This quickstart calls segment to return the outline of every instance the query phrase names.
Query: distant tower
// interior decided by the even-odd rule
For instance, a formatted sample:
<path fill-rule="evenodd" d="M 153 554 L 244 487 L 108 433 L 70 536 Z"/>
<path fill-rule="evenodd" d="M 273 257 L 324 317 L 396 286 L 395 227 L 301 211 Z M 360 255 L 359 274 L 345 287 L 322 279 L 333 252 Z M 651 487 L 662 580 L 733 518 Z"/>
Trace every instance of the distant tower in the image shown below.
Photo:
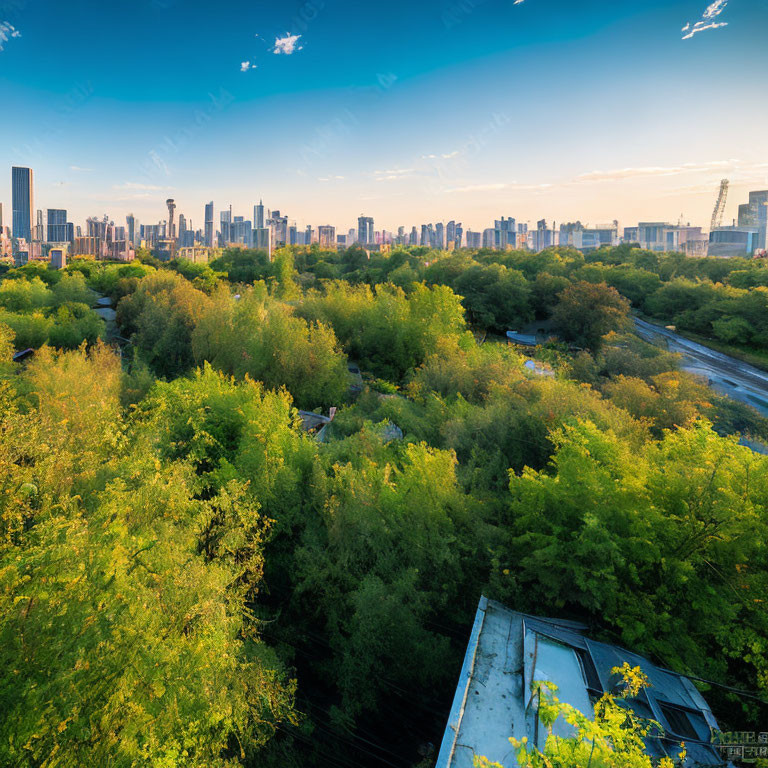
<path fill-rule="evenodd" d="M 171 240 L 174 240 L 176 236 L 175 216 L 176 205 L 174 199 L 169 199 L 165 202 L 168 208 L 169 216 L 167 237 Z"/>
<path fill-rule="evenodd" d="M 127 236 L 128 242 L 130 246 L 134 246 L 137 242 L 136 219 L 134 215 L 131 213 L 126 216 L 127 232 Z"/>
<path fill-rule="evenodd" d="M 31 169 L 23 167 L 12 167 L 12 230 L 14 238 L 22 238 L 29 242 L 32 238 L 32 220 L 34 208 L 33 199 L 33 173 Z"/>
<path fill-rule="evenodd" d="M 210 248 L 214 246 L 214 203 L 211 202 L 205 205 L 205 222 L 204 229 L 205 245 Z"/>
<path fill-rule="evenodd" d="M 174 199 L 168 199 L 166 202 L 169 214 L 167 233 L 166 237 L 169 242 L 171 259 L 175 258 L 177 242 L 176 241 L 176 234 L 175 215 L 176 205 Z"/>

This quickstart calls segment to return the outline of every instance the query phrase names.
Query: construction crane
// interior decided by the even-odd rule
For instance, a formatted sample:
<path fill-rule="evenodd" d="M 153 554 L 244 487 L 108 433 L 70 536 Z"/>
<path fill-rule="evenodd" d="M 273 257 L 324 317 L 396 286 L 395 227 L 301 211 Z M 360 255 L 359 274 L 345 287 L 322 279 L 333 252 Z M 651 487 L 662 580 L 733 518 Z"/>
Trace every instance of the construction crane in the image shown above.
<path fill-rule="evenodd" d="M 729 180 L 724 178 L 721 182 L 718 198 L 712 215 L 710 231 L 714 231 L 721 226 L 725 210 L 727 200 L 729 185 Z"/>

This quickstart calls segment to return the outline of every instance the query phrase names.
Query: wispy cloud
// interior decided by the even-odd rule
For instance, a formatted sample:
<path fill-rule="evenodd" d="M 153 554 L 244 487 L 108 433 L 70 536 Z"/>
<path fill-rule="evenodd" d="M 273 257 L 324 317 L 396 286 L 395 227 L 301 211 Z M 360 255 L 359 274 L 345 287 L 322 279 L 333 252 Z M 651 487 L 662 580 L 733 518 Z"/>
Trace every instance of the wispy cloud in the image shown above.
<path fill-rule="evenodd" d="M 5 45 L 10 39 L 19 38 L 21 37 L 21 32 L 8 22 L 0 22 L 0 51 L 3 51 Z"/>
<path fill-rule="evenodd" d="M 730 160 L 728 161 L 715 161 L 703 163 L 689 163 L 676 166 L 661 166 L 631 167 L 606 171 L 596 170 L 576 176 L 575 183 L 594 182 L 617 181 L 646 177 L 656 177 L 673 176 L 692 173 L 710 172 L 729 169 L 739 161 Z"/>
<path fill-rule="evenodd" d="M 698 33 L 727 26 L 728 22 L 719 22 L 715 20 L 721 15 L 728 5 L 729 0 L 716 0 L 705 9 L 700 20 L 693 23 L 690 22 L 683 27 L 681 31 L 685 33 L 682 39 L 687 40 L 692 38 Z"/>
<path fill-rule="evenodd" d="M 436 154 L 422 155 L 421 158 L 424 159 L 452 159 L 459 156 L 460 152 L 458 149 L 449 153 L 441 154 Z"/>
<path fill-rule="evenodd" d="M 299 41 L 302 36 L 299 34 L 293 35 L 289 34 L 285 36 L 276 38 L 274 46 L 272 50 L 274 54 L 290 55 L 297 51 L 303 50 L 303 46 L 299 45 Z"/>
<path fill-rule="evenodd" d="M 549 183 L 537 184 L 521 184 L 514 182 L 504 182 L 500 183 L 477 184 L 450 188 L 444 190 L 449 193 L 459 193 L 476 192 L 499 191 L 506 190 L 513 191 L 519 191 L 542 192 L 551 189 L 554 185 Z"/>
<path fill-rule="evenodd" d="M 72 165 L 68 167 L 71 171 L 78 172 L 92 172 L 93 170 L 94 169 L 88 168 L 80 167 L 76 165 Z"/>
<path fill-rule="evenodd" d="M 374 171 L 374 178 L 376 182 L 389 181 L 395 181 L 411 177 L 416 174 L 416 170 L 412 168 L 402 169 L 378 170 Z"/>
<path fill-rule="evenodd" d="M 318 180 L 320 182 L 327 182 L 339 180 L 344 180 L 345 178 L 344 176 L 336 175 L 331 175 L 333 176 L 323 177 L 319 177 Z"/>

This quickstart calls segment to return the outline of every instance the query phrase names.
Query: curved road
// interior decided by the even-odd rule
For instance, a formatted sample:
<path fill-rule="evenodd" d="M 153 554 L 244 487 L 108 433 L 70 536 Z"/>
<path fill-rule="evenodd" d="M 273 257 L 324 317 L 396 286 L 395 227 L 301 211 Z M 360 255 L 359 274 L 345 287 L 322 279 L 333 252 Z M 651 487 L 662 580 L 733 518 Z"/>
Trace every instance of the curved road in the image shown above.
<path fill-rule="evenodd" d="M 657 345 L 664 346 L 671 352 L 682 354 L 683 359 L 682 364 L 683 369 L 697 375 L 704 377 L 715 391 L 751 406 L 768 418 L 768 373 L 741 361 L 684 338 L 666 328 L 635 318 L 636 331 L 641 338 Z"/>

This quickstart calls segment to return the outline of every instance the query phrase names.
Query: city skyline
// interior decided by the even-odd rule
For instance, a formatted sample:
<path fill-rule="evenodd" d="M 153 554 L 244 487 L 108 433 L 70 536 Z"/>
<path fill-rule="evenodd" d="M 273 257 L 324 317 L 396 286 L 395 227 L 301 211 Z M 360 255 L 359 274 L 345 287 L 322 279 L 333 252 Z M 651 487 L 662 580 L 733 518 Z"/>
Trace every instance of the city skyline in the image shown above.
<path fill-rule="evenodd" d="M 8 39 L 0 53 L 3 75 L 0 91 L 17 118 L 0 126 L 0 141 L 9 152 L 9 164 L 35 167 L 38 207 L 67 208 L 73 217 L 132 212 L 146 220 L 172 196 L 182 210 L 199 211 L 210 200 L 226 200 L 245 213 L 262 197 L 283 210 L 301 211 L 305 220 L 352 227 L 363 208 L 372 211 L 385 228 L 394 229 L 415 209 L 426 222 L 450 215 L 477 229 L 500 210 L 514 210 L 519 219 L 581 220 L 591 222 L 686 219 L 705 226 L 720 178 L 730 177 L 734 200 L 768 184 L 768 159 L 760 127 L 768 113 L 766 103 L 756 98 L 768 60 L 760 35 L 768 19 L 768 6 L 747 2 L 720 3 L 715 26 L 691 37 L 683 28 L 705 17 L 706 3 L 692 0 L 620 6 L 589 0 L 576 8 L 558 0 L 431 0 L 403 14 L 406 3 L 370 4 L 358 15 L 324 0 L 310 0 L 287 8 L 234 2 L 213 16 L 204 4 L 162 0 L 128 9 L 115 3 L 96 18 L 84 0 L 62 6 L 44 0 L 44 13 L 32 15 L 26 3 L 8 11 L 6 22 L 21 34 Z M 57 44 L 62 40 L 89 51 L 85 57 L 59 57 Z M 114 55 L 114 28 L 130 44 L 123 55 Z M 0 200 L 10 200 L 9 180 L 1 179 Z M 722 140 L 738 125 L 739 145 Z M 730 204 L 725 219 L 737 218 L 737 208 Z"/>
<path fill-rule="evenodd" d="M 529 222 L 503 215 L 490 226 L 474 231 L 455 219 L 412 225 L 399 225 L 396 230 L 376 229 L 374 217 L 360 214 L 356 226 L 341 234 L 333 224 L 302 224 L 277 209 L 270 210 L 261 199 L 253 208 L 253 219 L 237 214 L 231 204 L 219 210 L 219 230 L 215 229 L 215 201 L 205 203 L 204 228 L 195 228 L 193 219 L 180 210 L 176 219 L 176 199 L 166 199 L 167 218 L 143 225 L 132 212 L 125 217 L 125 225 L 118 224 L 110 215 L 87 217 L 85 228 L 70 221 L 67 209 L 47 209 L 47 228 L 43 209 L 34 208 L 34 171 L 30 167 L 11 167 L 13 227 L 3 227 L 0 207 L 0 252 L 5 259 L 12 256 L 17 263 L 40 259 L 53 261 L 50 248 L 72 248 L 72 256 L 127 261 L 134 259 L 136 248 L 147 248 L 165 261 L 178 257 L 194 260 L 210 260 L 215 249 L 234 247 L 265 249 L 270 259 L 275 247 L 319 244 L 326 247 L 347 247 L 353 244 L 383 250 L 392 246 L 427 246 L 435 249 L 486 248 L 494 250 L 522 249 L 540 251 L 557 244 L 587 252 L 627 242 L 652 251 L 679 251 L 688 256 L 764 256 L 768 242 L 768 190 L 750 190 L 748 199 L 738 203 L 738 217 L 731 223 L 724 219 L 730 181 L 722 179 L 708 232 L 690 222 L 638 221 L 637 225 L 621 226 L 618 221 L 595 226 L 578 220 L 570 222 L 538 220 L 533 228 Z"/>

